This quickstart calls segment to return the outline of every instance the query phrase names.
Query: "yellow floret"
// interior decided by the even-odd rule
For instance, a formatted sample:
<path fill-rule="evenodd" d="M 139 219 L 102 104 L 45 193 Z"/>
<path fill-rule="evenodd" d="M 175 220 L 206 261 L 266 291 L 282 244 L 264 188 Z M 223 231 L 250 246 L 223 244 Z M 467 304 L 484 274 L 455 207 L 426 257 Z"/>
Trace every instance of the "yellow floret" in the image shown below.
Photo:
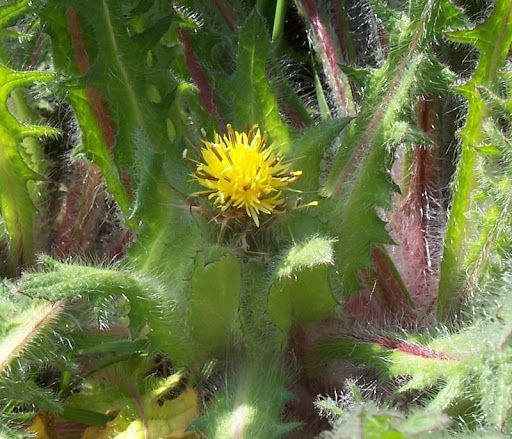
<path fill-rule="evenodd" d="M 260 213 L 272 214 L 276 208 L 284 203 L 285 199 L 281 190 L 301 177 L 302 171 L 289 172 L 289 163 L 285 163 L 280 155 L 275 152 L 272 145 L 267 145 L 266 135 L 261 134 L 260 129 L 256 126 L 248 132 L 237 132 L 228 124 L 226 135 L 215 134 L 213 142 L 203 141 L 204 145 L 201 152 L 204 163 L 198 163 L 195 176 L 199 183 L 210 190 L 208 198 L 214 200 L 214 204 L 223 212 L 231 208 L 244 210 L 258 227 Z"/>

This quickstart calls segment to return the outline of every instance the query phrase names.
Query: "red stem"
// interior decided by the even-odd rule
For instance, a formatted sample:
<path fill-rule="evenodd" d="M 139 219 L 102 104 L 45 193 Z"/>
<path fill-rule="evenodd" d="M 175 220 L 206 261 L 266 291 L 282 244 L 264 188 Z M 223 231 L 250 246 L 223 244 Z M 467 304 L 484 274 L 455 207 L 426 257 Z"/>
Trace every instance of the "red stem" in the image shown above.
<path fill-rule="evenodd" d="M 433 288 L 438 271 L 439 255 L 432 241 L 432 233 L 433 223 L 439 214 L 432 205 L 432 200 L 436 199 L 436 193 L 439 187 L 438 174 L 438 148 L 427 149 L 419 146 L 413 151 L 411 176 L 408 188 L 395 215 L 395 234 L 402 253 L 401 269 L 408 280 L 409 288 L 419 303 L 424 307 L 432 302 L 434 294 Z M 431 99 L 425 97 L 417 106 L 417 116 L 420 127 L 435 143 L 436 139 L 435 125 L 438 115 Z"/>
<path fill-rule="evenodd" d="M 107 253 L 106 258 L 105 257 L 106 262 L 111 262 L 119 259 L 123 256 L 126 249 L 133 238 L 133 234 L 130 230 L 124 229 L 120 234 L 117 239 L 110 248 Z"/>
<path fill-rule="evenodd" d="M 320 53 L 326 76 L 341 116 L 347 116 L 351 114 L 351 97 L 347 95 L 344 84 L 341 80 L 342 76 L 339 66 L 341 62 L 339 51 L 331 37 L 328 30 L 321 20 L 319 14 L 316 4 L 314 0 L 301 0 L 304 11 L 309 21 L 314 37 Z"/>
<path fill-rule="evenodd" d="M 57 222 L 56 236 L 54 240 L 54 251 L 58 257 L 81 253 L 87 250 L 94 241 L 99 231 L 99 224 L 102 219 L 98 215 L 94 215 L 103 185 L 101 173 L 98 167 L 86 162 L 76 162 L 69 189 L 66 195 L 63 207 Z M 110 115 L 105 101 L 97 89 L 86 88 L 85 93 L 106 143 L 112 149 L 115 145 L 117 131 L 113 120 Z M 68 8 L 66 12 L 67 23 L 77 69 L 81 75 L 85 75 L 91 67 L 84 39 L 81 30 L 79 13 L 73 8 Z"/>
<path fill-rule="evenodd" d="M 56 236 L 54 240 L 54 251 L 56 255 L 60 257 L 77 254 L 81 253 L 87 249 L 93 241 L 98 231 L 97 223 L 91 223 L 93 219 L 100 220 L 97 216 L 93 215 L 102 186 L 101 174 L 98 168 L 87 162 L 82 161 L 76 163 L 70 187 L 60 216 L 57 220 L 57 225 Z"/>
<path fill-rule="evenodd" d="M 236 20 L 234 12 L 230 5 L 226 4 L 225 0 L 214 0 L 215 5 L 221 14 L 230 30 L 230 31 L 235 32 L 236 28 Z"/>
<path fill-rule="evenodd" d="M 345 38 L 345 35 L 348 31 L 345 27 L 342 17 L 342 12 L 340 8 L 339 1 L 337 0 L 333 0 L 334 8 L 334 14 L 335 20 L 336 32 L 343 61 L 346 62 L 349 60 L 349 55 Z"/>
<path fill-rule="evenodd" d="M 193 79 L 199 90 L 199 96 L 201 103 L 206 111 L 212 115 L 215 116 L 221 127 L 227 125 L 221 116 L 216 103 L 213 91 L 210 86 L 208 79 L 193 50 L 191 42 L 186 31 L 182 29 L 178 31 L 178 37 L 185 49 L 185 61 Z"/>
<path fill-rule="evenodd" d="M 387 313 L 393 316 L 400 316 L 402 323 L 409 321 L 416 316 L 411 306 L 409 299 L 409 292 L 405 289 L 401 281 L 397 276 L 396 270 L 394 269 L 392 261 L 387 257 L 381 248 L 375 247 L 372 252 L 372 257 L 379 287 L 382 293 L 381 301 L 381 305 Z"/>
<path fill-rule="evenodd" d="M 85 91 L 90 105 L 94 113 L 106 142 L 109 147 L 113 148 L 115 144 L 116 129 L 113 121 L 110 115 L 104 100 L 98 90 L 87 87 Z M 90 68 L 90 64 L 84 40 L 81 33 L 80 20 L 78 13 L 75 9 L 69 8 L 66 13 L 68 27 L 76 63 L 80 74 L 85 75 Z"/>
<path fill-rule="evenodd" d="M 407 354 L 425 358 L 446 360 L 454 359 L 441 352 L 415 343 L 408 342 L 388 336 L 374 335 L 368 336 L 357 336 L 353 338 L 365 342 L 373 343 L 387 349 L 393 349 Z"/>

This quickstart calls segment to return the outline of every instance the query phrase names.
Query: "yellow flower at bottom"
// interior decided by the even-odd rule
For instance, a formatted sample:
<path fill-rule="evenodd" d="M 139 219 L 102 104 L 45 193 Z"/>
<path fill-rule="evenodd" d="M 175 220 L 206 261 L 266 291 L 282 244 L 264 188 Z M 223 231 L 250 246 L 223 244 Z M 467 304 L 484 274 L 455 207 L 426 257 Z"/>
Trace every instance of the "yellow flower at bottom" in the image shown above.
<path fill-rule="evenodd" d="M 260 129 L 256 126 L 247 132 L 240 133 L 228 125 L 226 135 L 215 134 L 213 142 L 205 141 L 201 153 L 204 163 L 197 163 L 195 177 L 200 184 L 208 189 L 208 198 L 214 200 L 214 204 L 223 212 L 229 209 L 243 209 L 259 228 L 259 217 L 261 213 L 272 214 L 285 200 L 282 190 L 302 175 L 301 171 L 290 171 L 288 163 L 283 162 L 283 158 L 275 152 L 272 145 L 267 145 L 266 134 L 261 134 Z"/>

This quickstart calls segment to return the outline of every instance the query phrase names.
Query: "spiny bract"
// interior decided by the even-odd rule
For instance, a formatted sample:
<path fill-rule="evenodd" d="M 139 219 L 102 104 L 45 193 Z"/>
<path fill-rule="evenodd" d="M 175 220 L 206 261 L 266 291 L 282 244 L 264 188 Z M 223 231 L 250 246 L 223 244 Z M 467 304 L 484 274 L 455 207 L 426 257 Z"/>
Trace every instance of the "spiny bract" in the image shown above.
<path fill-rule="evenodd" d="M 302 176 L 302 171 L 289 171 L 289 162 L 284 162 L 282 157 L 274 151 L 273 145 L 267 145 L 267 137 L 265 132 L 262 136 L 260 129 L 256 125 L 247 132 L 239 132 L 234 130 L 231 125 L 227 125 L 227 134 L 222 136 L 216 133 L 213 142 L 203 141 L 205 146 L 200 150 L 204 163 L 197 163 L 195 177 L 200 184 L 210 190 L 206 192 L 209 199 L 214 199 L 215 206 L 224 212 L 231 208 L 244 210 L 259 228 L 259 217 L 261 213 L 271 214 L 286 201 L 281 190 Z"/>

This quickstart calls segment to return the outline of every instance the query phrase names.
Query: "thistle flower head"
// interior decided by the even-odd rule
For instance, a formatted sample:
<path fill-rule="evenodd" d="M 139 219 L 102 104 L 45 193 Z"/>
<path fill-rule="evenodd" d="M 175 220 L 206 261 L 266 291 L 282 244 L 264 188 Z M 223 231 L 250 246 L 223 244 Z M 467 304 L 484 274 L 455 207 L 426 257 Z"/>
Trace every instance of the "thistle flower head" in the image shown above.
<path fill-rule="evenodd" d="M 289 171 L 289 165 L 274 149 L 272 145 L 268 145 L 266 134 L 262 135 L 259 128 L 255 126 L 247 132 L 237 132 L 228 124 L 226 135 L 215 134 L 213 142 L 203 141 L 204 145 L 201 151 L 203 162 L 196 163 L 195 177 L 200 184 L 208 189 L 208 198 L 214 200 L 214 204 L 223 212 L 229 209 L 237 209 L 245 212 L 259 228 L 259 217 L 260 213 L 271 214 L 286 201 L 282 190 L 301 176 L 302 171 Z"/>

